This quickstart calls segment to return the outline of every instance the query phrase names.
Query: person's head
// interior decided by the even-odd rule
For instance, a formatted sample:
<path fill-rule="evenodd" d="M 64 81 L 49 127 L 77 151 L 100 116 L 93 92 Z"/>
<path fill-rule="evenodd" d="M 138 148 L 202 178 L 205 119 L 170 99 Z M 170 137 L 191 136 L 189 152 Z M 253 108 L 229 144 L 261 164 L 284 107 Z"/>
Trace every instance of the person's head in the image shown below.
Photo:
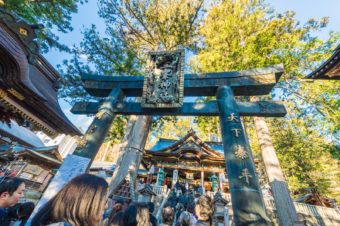
<path fill-rule="evenodd" d="M 137 226 L 150 226 L 150 214 L 149 209 L 147 203 L 137 203 Z"/>
<path fill-rule="evenodd" d="M 9 208 L 8 209 L 8 214 L 11 218 L 16 219 L 22 219 L 20 220 L 28 219 L 33 211 L 35 207 L 35 204 L 32 202 L 27 202 L 23 203 L 19 203 Z"/>
<path fill-rule="evenodd" d="M 134 205 L 129 205 L 125 210 L 123 215 L 122 224 L 125 226 L 136 226 L 137 224 L 136 218 L 137 214 L 137 207 Z"/>
<path fill-rule="evenodd" d="M 213 208 L 213 204 L 211 199 L 209 196 L 203 195 L 198 200 L 195 207 L 195 213 L 199 220 L 207 221 L 211 219 L 214 210 Z"/>
<path fill-rule="evenodd" d="M 147 203 L 150 214 L 152 214 L 154 212 L 155 206 L 153 202 L 149 202 Z"/>
<path fill-rule="evenodd" d="M 19 178 L 13 177 L 11 178 L 5 179 L 0 185 L 0 207 L 3 208 L 7 208 L 13 206 L 19 202 L 20 198 L 24 196 L 25 184 L 23 180 Z"/>
<path fill-rule="evenodd" d="M 189 226 L 190 224 L 191 216 L 189 212 L 185 211 L 183 211 L 180 216 L 179 219 L 180 225 L 183 226 Z"/>
<path fill-rule="evenodd" d="M 75 226 L 97 226 L 102 216 L 107 199 L 108 183 L 103 178 L 88 174 L 83 174 L 74 178 L 68 183 L 48 202 L 40 209 L 32 221 L 32 225 L 45 225 L 46 223 L 50 223 L 64 221 Z"/>
<path fill-rule="evenodd" d="M 128 208 L 124 211 L 122 224 L 125 226 L 149 226 L 150 224 L 149 211 L 147 205 L 142 203 L 135 203 L 133 204 L 128 206 Z"/>
<path fill-rule="evenodd" d="M 118 202 L 114 204 L 111 211 L 109 218 L 109 222 L 113 222 L 113 220 L 115 216 L 118 212 L 122 212 L 123 208 L 123 204 L 122 204 Z"/>
<path fill-rule="evenodd" d="M 187 207 L 187 211 L 192 214 L 194 214 L 195 210 L 195 204 L 193 203 L 189 203 Z"/>
<path fill-rule="evenodd" d="M 113 218 L 109 220 L 108 226 L 119 226 L 123 225 L 122 223 L 123 217 L 123 213 L 124 212 L 120 211 L 116 213 L 115 213 L 113 217 L 111 217 Z"/>
<path fill-rule="evenodd" d="M 163 223 L 172 225 L 174 218 L 174 209 L 172 207 L 168 206 L 167 206 L 162 209 L 162 215 Z"/>

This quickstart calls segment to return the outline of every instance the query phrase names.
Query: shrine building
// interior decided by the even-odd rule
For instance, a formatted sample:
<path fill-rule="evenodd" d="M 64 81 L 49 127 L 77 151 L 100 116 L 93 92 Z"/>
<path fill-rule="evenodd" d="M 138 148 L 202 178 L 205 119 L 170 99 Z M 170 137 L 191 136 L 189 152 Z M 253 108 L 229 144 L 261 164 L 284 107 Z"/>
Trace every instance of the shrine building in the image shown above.
<path fill-rule="evenodd" d="M 184 137 L 178 140 L 160 139 L 150 150 L 146 150 L 143 156 L 142 163 L 145 167 L 149 169 L 153 166 L 156 167 L 158 173 L 165 174 L 161 176 L 155 175 L 154 182 L 158 185 L 167 185 L 170 189 L 177 181 L 187 183 L 196 188 L 203 185 L 206 191 L 220 190 L 224 192 L 228 192 L 228 185 L 225 174 L 225 163 L 223 151 L 223 147 L 221 142 L 204 142 L 197 136 L 194 130 L 190 130 Z M 220 181 L 217 188 L 217 182 L 213 187 L 213 181 Z"/>

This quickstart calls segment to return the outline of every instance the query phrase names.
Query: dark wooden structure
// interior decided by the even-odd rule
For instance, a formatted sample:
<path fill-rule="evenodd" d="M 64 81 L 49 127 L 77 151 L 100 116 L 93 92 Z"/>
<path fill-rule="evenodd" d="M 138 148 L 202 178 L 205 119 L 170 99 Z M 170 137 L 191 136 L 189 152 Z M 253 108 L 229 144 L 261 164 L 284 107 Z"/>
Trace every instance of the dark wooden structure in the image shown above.
<path fill-rule="evenodd" d="M 211 190 L 211 182 L 209 178 L 213 175 L 225 174 L 225 161 L 223 151 L 223 147 L 221 142 L 204 142 L 197 136 L 194 130 L 190 130 L 184 137 L 178 140 L 161 139 L 152 147 L 148 150 L 144 150 L 142 164 L 149 169 L 152 165 L 158 168 L 163 168 L 166 174 L 164 184 L 166 184 L 170 187 L 174 186 L 173 175 L 174 170 L 177 170 L 179 179 L 187 182 L 192 185 L 205 187 L 206 191 Z M 225 192 L 228 192 L 228 184 L 226 183 L 220 189 Z"/>
<path fill-rule="evenodd" d="M 25 194 L 25 198 L 31 201 L 37 202 L 45 189 L 54 175 L 54 170 L 60 167 L 63 161 L 62 157 L 58 151 L 58 146 L 45 147 L 41 148 L 37 148 L 11 145 L 12 146 L 4 145 L 0 145 L 0 161 L 1 165 L 0 176 L 3 177 L 17 176 L 25 180 L 26 188 Z"/>
<path fill-rule="evenodd" d="M 81 135 L 80 131 L 69 121 L 60 108 L 57 98 L 57 91 L 61 77 L 58 73 L 39 52 L 37 43 L 35 41 L 35 29 L 39 29 L 39 25 L 30 25 L 24 21 L 16 18 L 2 9 L 0 9 L 0 120 L 7 123 L 12 119 L 18 122 L 18 124 L 31 128 L 33 130 L 42 130 L 47 134 L 52 136 L 60 133 L 64 133 L 72 135 Z"/>
<path fill-rule="evenodd" d="M 237 72 L 206 73 L 200 74 L 184 74 L 184 96 L 216 96 L 216 102 L 209 103 L 213 108 L 193 103 L 186 103 L 164 109 L 160 108 L 144 108 L 141 102 L 129 103 L 124 101 L 124 97 L 142 97 L 145 78 L 141 76 L 137 77 L 84 75 L 82 78 L 84 82 L 84 87 L 90 95 L 97 97 L 105 97 L 105 99 L 96 103 L 81 102 L 76 104 L 71 111 L 75 113 L 88 114 L 97 114 L 85 135 L 81 147 L 75 154 L 93 160 L 102 144 L 116 114 L 157 115 L 171 114 L 176 115 L 219 115 L 220 119 L 225 160 L 228 175 L 235 225 L 269 225 L 269 219 L 266 214 L 265 208 L 255 169 L 254 162 L 242 124 L 240 115 L 281 117 L 286 114 L 285 108 L 280 103 L 264 102 L 237 103 L 233 96 L 242 96 L 265 95 L 270 92 L 284 71 L 282 65 L 270 67 Z M 163 66 L 152 68 L 151 75 L 158 74 L 160 80 L 159 92 L 167 92 L 168 84 L 164 77 L 168 72 L 171 62 L 162 64 Z M 162 97 L 155 101 L 160 103 Z M 161 58 L 159 62 L 163 62 L 165 58 Z M 171 99 L 170 104 L 176 104 Z"/>
<path fill-rule="evenodd" d="M 222 144 L 219 142 L 211 143 L 213 142 L 207 143 L 200 139 L 193 130 L 190 130 L 187 135 L 186 135 L 178 141 L 161 139 L 156 144 L 156 145 L 149 150 L 145 150 L 142 161 L 150 167 L 150 164 L 155 165 L 159 167 L 165 166 L 165 164 L 173 169 L 193 170 L 197 169 L 198 170 L 204 167 L 207 171 L 216 172 L 224 172 L 225 165 Z M 218 146 L 219 151 L 213 149 L 211 145 Z M 170 144 L 168 146 L 164 147 L 166 144 Z M 183 163 L 183 165 L 179 164 Z"/>
<path fill-rule="evenodd" d="M 317 69 L 308 75 L 307 74 L 306 78 L 315 79 L 326 79 L 339 80 L 340 78 L 340 45 L 338 45 L 338 46 L 334 51 L 333 55 L 327 60 Z"/>

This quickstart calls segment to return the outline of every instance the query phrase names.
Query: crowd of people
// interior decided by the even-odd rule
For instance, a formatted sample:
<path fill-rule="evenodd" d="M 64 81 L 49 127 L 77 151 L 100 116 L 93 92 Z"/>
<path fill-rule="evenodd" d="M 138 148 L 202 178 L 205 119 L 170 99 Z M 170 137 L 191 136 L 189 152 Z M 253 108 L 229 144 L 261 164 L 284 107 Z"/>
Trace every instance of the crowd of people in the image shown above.
<path fill-rule="evenodd" d="M 168 200 L 161 210 L 161 220 L 159 223 L 154 215 L 155 205 L 151 203 L 132 202 L 128 199 L 116 198 L 108 199 L 108 184 L 103 178 L 89 174 L 83 174 L 74 178 L 68 183 L 50 200 L 37 211 L 30 223 L 35 226 L 51 225 L 97 226 L 170 226 L 174 225 L 179 226 L 199 226 L 212 225 L 213 204 L 210 197 L 196 194 L 190 190 L 186 191 L 174 188 L 169 196 Z M 13 178 L 5 179 L 0 185 L 0 226 L 8 226 L 13 219 L 21 220 L 21 225 L 25 225 L 26 221 L 34 209 L 34 203 L 18 203 L 20 199 L 24 195 L 25 183 L 19 178 Z"/>

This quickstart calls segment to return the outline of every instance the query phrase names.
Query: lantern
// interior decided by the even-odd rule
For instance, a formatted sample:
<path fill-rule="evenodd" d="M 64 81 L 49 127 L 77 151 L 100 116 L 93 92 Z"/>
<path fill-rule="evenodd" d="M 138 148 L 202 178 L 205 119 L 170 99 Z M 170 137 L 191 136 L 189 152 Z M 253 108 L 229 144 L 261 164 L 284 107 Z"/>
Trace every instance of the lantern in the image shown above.
<path fill-rule="evenodd" d="M 214 218 L 219 221 L 224 219 L 224 215 L 225 207 L 228 203 L 228 201 L 221 196 L 223 195 L 219 192 L 216 192 L 215 196 L 213 201 L 215 209 L 214 214 Z"/>
<path fill-rule="evenodd" d="M 152 196 L 156 196 L 156 195 L 153 191 L 153 189 L 151 185 L 149 184 L 145 184 L 144 188 L 141 189 L 137 192 L 139 193 L 138 198 L 138 202 L 150 202 L 152 197 Z"/>

